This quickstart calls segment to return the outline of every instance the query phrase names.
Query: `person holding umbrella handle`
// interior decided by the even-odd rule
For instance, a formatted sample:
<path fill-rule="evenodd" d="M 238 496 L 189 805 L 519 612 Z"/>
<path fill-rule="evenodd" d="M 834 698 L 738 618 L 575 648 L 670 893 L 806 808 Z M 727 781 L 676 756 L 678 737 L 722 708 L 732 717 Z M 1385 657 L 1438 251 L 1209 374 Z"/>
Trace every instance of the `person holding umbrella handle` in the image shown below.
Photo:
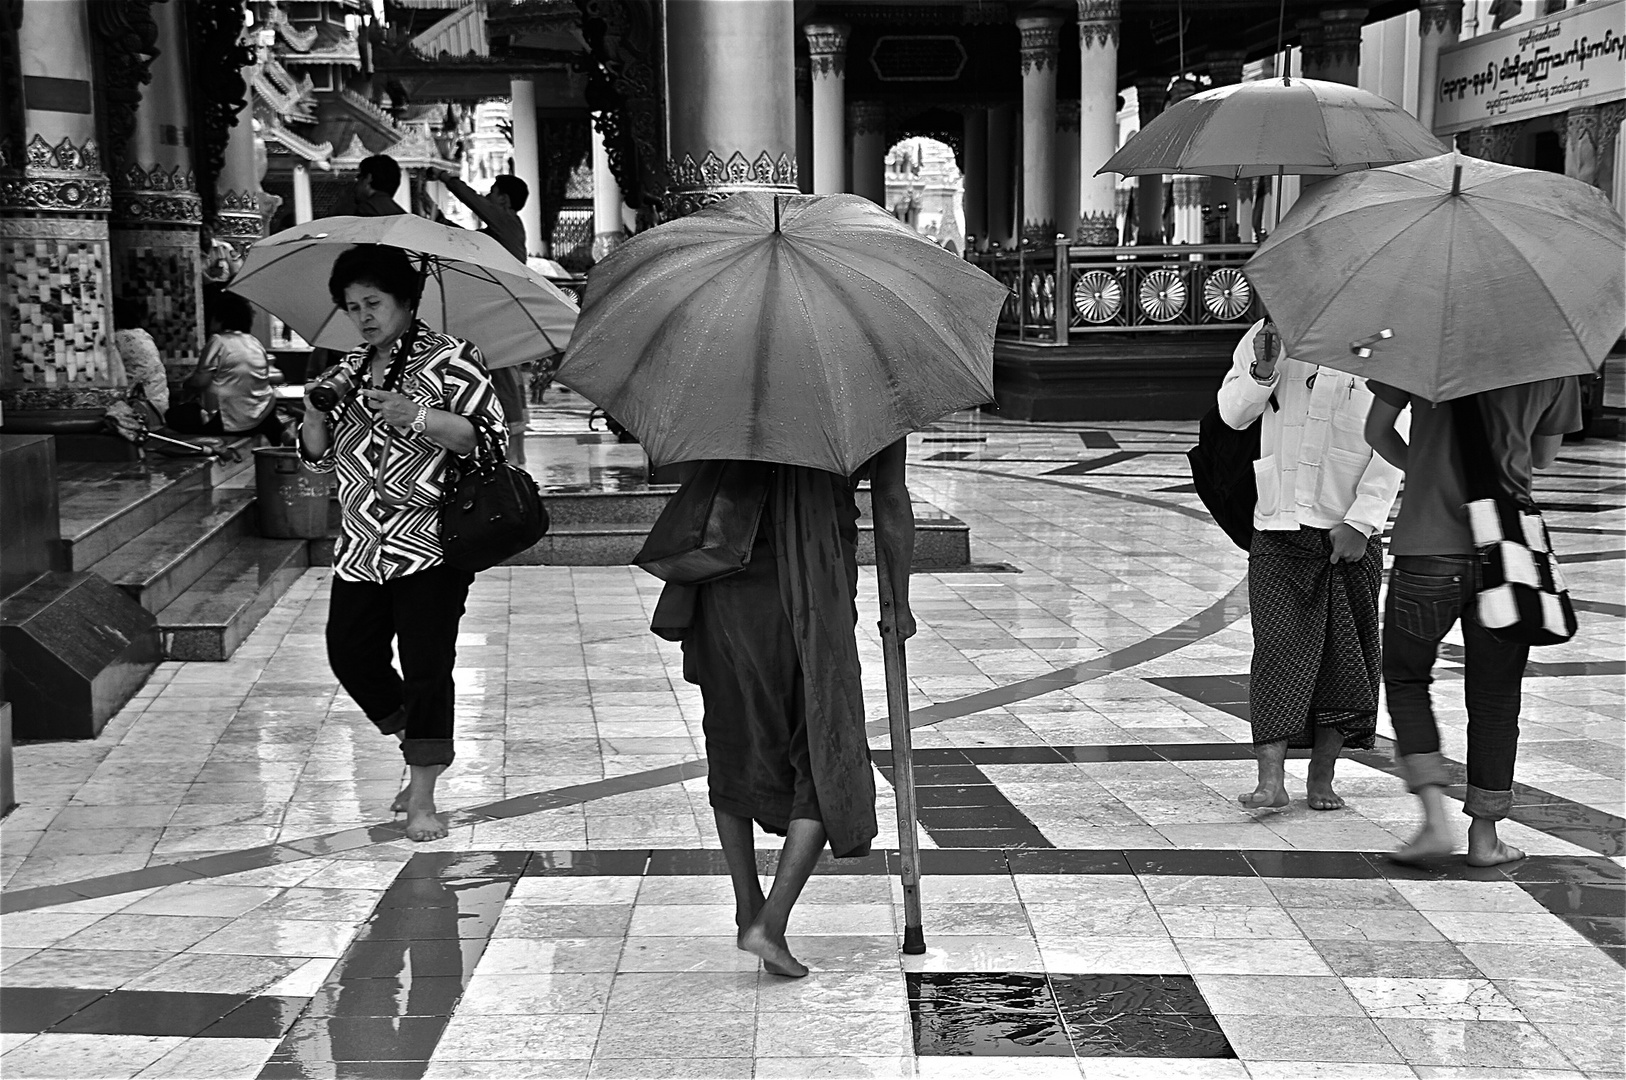
<path fill-rule="evenodd" d="M 439 509 L 452 459 L 496 453 L 506 439 L 503 412 L 477 350 L 465 341 L 432 331 L 414 316 L 424 279 L 401 248 L 366 244 L 346 249 L 334 262 L 329 284 L 331 301 L 348 315 L 365 343 L 308 388 L 299 445 L 303 459 L 315 472 L 336 472 L 342 515 L 326 634 L 329 664 L 340 683 L 382 733 L 398 737 L 411 778 L 391 808 L 407 815 L 406 836 L 419 842 L 444 838 L 448 831 L 436 814 L 434 795 L 438 777 L 453 761 L 454 645 L 473 574 L 444 562 L 439 533 Z"/>

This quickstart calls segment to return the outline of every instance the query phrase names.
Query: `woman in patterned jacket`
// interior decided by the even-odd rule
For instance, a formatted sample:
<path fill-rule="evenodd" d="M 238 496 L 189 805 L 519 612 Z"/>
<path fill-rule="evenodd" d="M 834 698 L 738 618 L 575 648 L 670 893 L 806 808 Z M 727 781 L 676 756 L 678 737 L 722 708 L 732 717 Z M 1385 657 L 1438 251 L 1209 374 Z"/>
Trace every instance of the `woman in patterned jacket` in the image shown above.
<path fill-rule="evenodd" d="M 398 737 L 411 778 L 391 809 L 407 813 L 407 836 L 418 841 L 435 840 L 448 834 L 435 812 L 436 779 L 452 761 L 455 642 L 473 574 L 444 564 L 438 533 L 438 509 L 451 459 L 491 453 L 507 439 L 503 413 L 477 349 L 465 341 L 432 331 L 414 316 L 423 281 L 402 249 L 362 244 L 339 255 L 328 283 L 333 302 L 350 316 L 365 344 L 339 363 L 354 390 L 326 415 L 307 400 L 299 448 L 313 470 L 336 471 L 342 514 L 326 634 L 330 666 L 344 688 L 382 732 Z M 392 646 L 401 659 L 399 674 L 392 663 Z"/>

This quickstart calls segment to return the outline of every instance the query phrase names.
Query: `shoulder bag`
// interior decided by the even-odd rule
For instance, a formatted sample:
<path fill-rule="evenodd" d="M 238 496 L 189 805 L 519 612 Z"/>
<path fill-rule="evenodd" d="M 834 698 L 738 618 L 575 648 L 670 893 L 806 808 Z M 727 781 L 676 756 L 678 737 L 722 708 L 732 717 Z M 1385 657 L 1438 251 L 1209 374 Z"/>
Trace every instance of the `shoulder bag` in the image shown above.
<path fill-rule="evenodd" d="M 1452 401 L 1457 440 L 1464 466 L 1468 520 L 1480 572 L 1474 616 L 1496 639 L 1533 646 L 1559 644 L 1570 640 L 1577 632 L 1577 619 L 1540 511 L 1531 501 L 1509 495 L 1501 482 L 1477 395 Z"/>
<path fill-rule="evenodd" d="M 1227 424 L 1215 405 L 1205 413 L 1200 422 L 1198 443 L 1187 454 L 1195 490 L 1215 521 L 1237 546 L 1246 551 L 1250 551 L 1254 532 L 1253 518 L 1258 496 L 1254 462 L 1260 457 L 1262 416 L 1243 429 L 1234 429 Z M 1272 410 L 1279 408 L 1274 392 L 1268 401 Z"/>
<path fill-rule="evenodd" d="M 759 462 L 724 460 L 704 460 L 668 501 L 633 563 L 662 580 L 682 585 L 698 585 L 739 572 L 749 563 L 767 494 L 773 466 Z"/>

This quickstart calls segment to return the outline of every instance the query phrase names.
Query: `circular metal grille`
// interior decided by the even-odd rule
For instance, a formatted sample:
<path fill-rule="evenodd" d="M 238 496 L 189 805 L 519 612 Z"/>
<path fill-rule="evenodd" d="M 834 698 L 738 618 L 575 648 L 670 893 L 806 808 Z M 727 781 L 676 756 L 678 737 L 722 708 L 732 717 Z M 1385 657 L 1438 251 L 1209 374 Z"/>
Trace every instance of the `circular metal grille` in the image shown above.
<path fill-rule="evenodd" d="M 1139 302 L 1142 309 L 1149 318 L 1158 322 L 1166 322 L 1177 318 L 1185 309 L 1188 297 L 1186 285 L 1180 273 L 1173 270 L 1164 269 L 1148 272 L 1143 279 L 1139 291 Z"/>
<path fill-rule="evenodd" d="M 1252 300 L 1252 286 L 1238 269 L 1226 267 L 1218 269 L 1209 274 L 1203 286 L 1203 299 L 1208 311 L 1217 319 L 1230 322 L 1240 317 L 1250 308 Z"/>
<path fill-rule="evenodd" d="M 1117 275 L 1103 270 L 1093 270 L 1080 275 L 1073 286 L 1073 307 L 1086 322 L 1097 324 L 1105 323 L 1113 319 L 1121 310 L 1123 298 L 1122 285 Z"/>

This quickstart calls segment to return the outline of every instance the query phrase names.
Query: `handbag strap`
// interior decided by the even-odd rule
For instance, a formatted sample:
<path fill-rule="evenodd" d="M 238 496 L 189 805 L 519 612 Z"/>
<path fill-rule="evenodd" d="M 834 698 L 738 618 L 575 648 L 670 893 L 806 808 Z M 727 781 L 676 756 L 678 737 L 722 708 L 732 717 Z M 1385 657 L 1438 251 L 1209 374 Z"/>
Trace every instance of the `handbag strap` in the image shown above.
<path fill-rule="evenodd" d="M 1490 443 L 1484 422 L 1480 396 L 1475 394 L 1449 402 L 1452 409 L 1458 447 L 1462 459 L 1466 493 L 1470 502 L 1489 499 L 1512 503 L 1527 508 L 1534 508 L 1530 501 L 1511 495 L 1503 481 L 1496 454 Z"/>

